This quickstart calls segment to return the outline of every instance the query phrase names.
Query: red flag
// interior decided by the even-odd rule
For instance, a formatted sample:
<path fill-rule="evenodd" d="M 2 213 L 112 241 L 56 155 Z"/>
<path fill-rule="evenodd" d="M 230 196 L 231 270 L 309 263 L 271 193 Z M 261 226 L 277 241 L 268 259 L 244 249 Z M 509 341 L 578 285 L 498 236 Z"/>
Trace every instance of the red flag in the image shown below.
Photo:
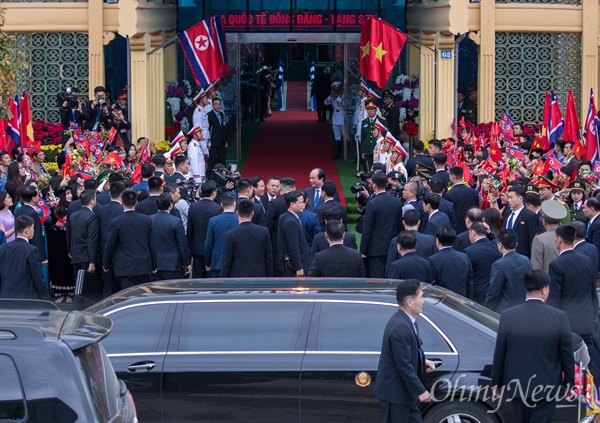
<path fill-rule="evenodd" d="M 543 175 L 545 166 L 544 161 L 540 159 L 538 159 L 538 161 L 536 164 L 536 165 L 533 170 L 533 174 L 537 176 Z"/>
<path fill-rule="evenodd" d="M 117 133 L 117 129 L 113 126 L 109 131 L 107 134 L 107 138 L 111 141 L 111 145 Z"/>
<path fill-rule="evenodd" d="M 183 32 L 179 36 L 179 40 L 193 75 L 197 84 L 204 87 L 227 73 L 229 69 L 227 54 L 225 27 L 225 18 L 222 14 L 208 18 Z"/>
<path fill-rule="evenodd" d="M 7 136 L 6 132 L 7 126 L 7 121 L 3 119 L 0 119 L 0 150 L 7 150 Z"/>
<path fill-rule="evenodd" d="M 121 166 L 123 162 L 120 156 L 114 152 L 112 152 L 107 155 L 103 161 L 104 164 L 111 165 L 115 165 L 119 168 Z"/>
<path fill-rule="evenodd" d="M 141 181 L 142 177 L 141 173 L 142 165 L 141 163 L 137 165 L 135 169 L 131 175 L 131 179 L 134 184 L 138 184 Z"/>
<path fill-rule="evenodd" d="M 567 142 L 575 142 L 579 141 L 580 137 L 580 126 L 577 114 L 576 107 L 571 88 L 568 95 L 567 105 L 566 108 L 564 125 L 563 140 Z"/>
<path fill-rule="evenodd" d="M 586 120 L 583 137 L 585 140 L 586 145 L 585 160 L 594 161 L 598 158 L 598 144 L 596 123 L 597 112 L 594 99 L 593 88 L 590 91 L 590 101 L 589 105 L 588 114 Z"/>
<path fill-rule="evenodd" d="M 552 90 L 551 94 L 551 98 L 550 119 L 548 136 L 550 143 L 551 147 L 553 147 L 555 143 L 563 133 L 564 129 L 564 124 L 563 119 L 557 99 Z"/>
<path fill-rule="evenodd" d="M 71 176 L 75 173 L 71 170 L 71 157 L 69 152 L 67 150 L 65 157 L 65 162 L 62 166 L 62 177 L 64 180 L 65 176 Z"/>
<path fill-rule="evenodd" d="M 542 131 L 541 135 L 542 135 L 541 145 L 542 145 L 541 149 L 547 149 L 542 146 L 548 146 L 550 149 L 550 145 L 548 137 L 549 131 L 550 116 L 551 110 L 551 103 L 550 96 L 548 92 L 546 92 L 546 97 L 545 97 L 543 114 Z"/>
<path fill-rule="evenodd" d="M 495 138 L 494 137 L 490 137 L 490 160 L 493 162 L 497 162 L 503 158 L 503 154 Z"/>
<path fill-rule="evenodd" d="M 29 92 L 25 91 L 21 100 L 20 101 L 20 109 L 21 117 L 20 124 L 21 146 L 32 146 L 39 150 L 40 147 L 40 141 L 35 142 L 34 136 L 34 132 L 32 122 L 32 117 L 28 93 Z"/>
<path fill-rule="evenodd" d="M 8 98 L 8 108 L 11 113 L 11 118 L 7 119 L 7 128 L 6 132 L 7 138 L 7 144 L 6 149 L 10 151 L 14 146 L 21 144 L 19 117 L 20 113 L 19 112 L 18 103 L 11 98 Z"/>
<path fill-rule="evenodd" d="M 395 27 L 383 20 L 369 15 L 363 22 L 361 31 L 360 46 L 361 50 L 359 64 L 359 70 L 360 74 L 369 79 L 375 81 L 378 87 L 383 88 L 386 84 L 389 76 L 398 59 L 401 51 L 407 38 L 407 34 L 403 33 Z"/>
<path fill-rule="evenodd" d="M 544 168 L 543 174 L 547 174 L 548 171 L 556 172 L 560 170 L 562 168 L 562 164 L 555 158 L 551 157 L 546 160 Z"/>

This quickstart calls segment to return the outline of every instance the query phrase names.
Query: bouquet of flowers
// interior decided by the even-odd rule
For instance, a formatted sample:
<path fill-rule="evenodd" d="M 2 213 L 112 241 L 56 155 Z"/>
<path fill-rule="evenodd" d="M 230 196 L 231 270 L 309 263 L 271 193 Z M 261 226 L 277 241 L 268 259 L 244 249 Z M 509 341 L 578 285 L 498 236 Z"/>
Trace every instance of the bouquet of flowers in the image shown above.
<path fill-rule="evenodd" d="M 593 171 L 587 170 L 583 169 L 585 170 L 580 170 L 579 174 L 579 178 L 585 181 L 587 186 L 595 186 L 598 182 L 598 176 Z"/>
<path fill-rule="evenodd" d="M 556 185 L 557 185 L 559 190 L 561 190 L 565 188 L 565 186 L 567 186 L 569 182 L 569 177 L 564 174 L 565 173 L 559 172 L 555 172 L 553 176 L 552 182 Z"/>
<path fill-rule="evenodd" d="M 414 128 L 416 128 L 416 133 L 412 135 L 405 130 L 410 137 L 418 134 L 419 102 L 420 95 L 419 86 L 419 79 L 418 75 L 399 75 L 396 79 L 390 90 L 396 97 L 395 103 L 400 111 L 400 121 L 401 127 L 408 122 L 412 122 L 415 126 L 410 126 L 411 132 L 414 132 Z"/>
<path fill-rule="evenodd" d="M 488 195 L 497 196 L 499 195 L 503 188 L 503 184 L 501 180 L 495 178 L 491 178 L 488 183 L 488 192 L 487 190 Z"/>
<path fill-rule="evenodd" d="M 511 156 L 508 156 L 505 160 L 511 170 L 515 169 L 519 169 L 522 165 L 520 161 L 517 159 Z"/>

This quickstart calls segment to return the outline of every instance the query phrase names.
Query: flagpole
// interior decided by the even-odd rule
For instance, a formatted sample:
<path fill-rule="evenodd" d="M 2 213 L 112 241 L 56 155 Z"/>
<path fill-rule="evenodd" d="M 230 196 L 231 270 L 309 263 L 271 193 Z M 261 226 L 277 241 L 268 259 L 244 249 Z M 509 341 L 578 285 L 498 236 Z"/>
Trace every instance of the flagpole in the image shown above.
<path fill-rule="evenodd" d="M 153 54 L 154 53 L 159 50 L 167 47 L 171 45 L 177 41 L 178 39 L 178 35 L 175 35 L 175 36 L 169 39 L 157 47 L 151 50 L 147 53 L 148 56 Z"/>

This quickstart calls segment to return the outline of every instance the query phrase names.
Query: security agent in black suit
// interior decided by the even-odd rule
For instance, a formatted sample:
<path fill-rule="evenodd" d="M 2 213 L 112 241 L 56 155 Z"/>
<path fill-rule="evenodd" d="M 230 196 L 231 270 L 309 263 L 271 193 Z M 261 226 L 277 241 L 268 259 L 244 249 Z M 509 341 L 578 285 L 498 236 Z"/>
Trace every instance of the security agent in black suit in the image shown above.
<path fill-rule="evenodd" d="M 457 228 L 456 229 L 458 234 L 459 234 L 467 230 L 464 220 L 467 211 L 470 207 L 479 206 L 479 197 L 477 191 L 463 184 L 464 171 L 462 167 L 454 167 L 450 169 L 450 182 L 453 187 L 444 194 L 444 198 L 453 203 L 455 214 Z"/>
<path fill-rule="evenodd" d="M 322 168 L 316 168 L 311 171 L 309 175 L 309 179 L 311 186 L 306 189 L 307 198 L 307 202 L 306 209 L 310 211 L 314 211 L 318 207 L 324 203 L 324 199 L 322 193 L 322 189 L 323 185 L 326 180 L 326 175 Z M 331 198 L 339 203 L 340 199 L 337 190 Z"/>
<path fill-rule="evenodd" d="M 271 176 L 267 181 L 264 194 L 263 194 L 261 203 L 263 206 L 266 212 L 268 212 L 271 202 L 277 198 L 279 194 L 280 186 L 280 178 L 275 176 Z"/>
<path fill-rule="evenodd" d="M 96 195 L 96 201 L 97 205 L 103 206 L 111 202 L 110 187 L 113 183 L 118 182 L 124 183 L 124 178 L 122 174 L 117 172 L 113 172 L 108 175 L 106 182 L 109 189 L 105 189 L 101 192 Z M 85 180 L 84 183 L 85 186 Z"/>
<path fill-rule="evenodd" d="M 537 215 L 531 211 L 525 208 L 524 202 L 525 190 L 523 186 L 519 185 L 514 185 L 508 188 L 508 205 L 511 209 L 504 221 L 503 225 L 503 229 L 511 229 L 517 232 L 518 240 L 517 253 L 521 254 L 529 258 L 531 257 L 531 246 L 534 238 L 537 233 L 539 226 L 539 220 Z"/>
<path fill-rule="evenodd" d="M 323 203 L 319 202 L 319 204 L 314 210 L 318 217 L 321 227 L 325 227 L 324 217 L 327 212 L 332 209 L 337 210 L 340 214 L 345 227 L 347 230 L 347 215 L 346 208 L 334 199 L 337 194 L 337 188 L 334 182 L 330 181 L 325 181 L 322 186 L 321 195 L 323 199 Z"/>
<path fill-rule="evenodd" d="M 585 215 L 589 220 L 587 227 L 586 241 L 591 244 L 595 246 L 598 251 L 600 256 L 600 218 L 598 217 L 600 213 L 600 200 L 593 197 L 589 198 L 585 201 L 585 206 L 583 210 Z M 598 263 L 598 271 L 600 271 L 600 260 Z"/>
<path fill-rule="evenodd" d="M 451 248 L 456 237 L 456 232 L 449 226 L 441 226 L 436 233 L 436 242 L 439 252 L 428 258 L 431 265 L 433 276 L 433 283 L 456 293 L 470 299 L 473 299 L 473 272 L 471 264 L 467 255 Z"/>
<path fill-rule="evenodd" d="M 77 199 L 68 204 L 67 210 L 66 221 L 66 231 L 68 235 L 70 231 L 70 219 L 73 214 L 81 209 L 82 207 L 81 199 Z M 84 190 L 92 190 L 95 192 L 97 191 L 99 184 L 95 179 L 88 179 L 83 181 L 83 186 Z M 96 194 L 96 203 L 92 210 L 98 215 L 102 205 L 98 204 Z M 67 242 L 69 242 L 69 236 L 67 237 Z"/>
<path fill-rule="evenodd" d="M 375 173 L 372 178 L 373 187 L 375 195 L 367 204 L 363 226 L 360 249 L 363 259 L 367 259 L 365 264 L 367 276 L 373 278 L 383 278 L 385 275 L 385 264 L 390 240 L 398 233 L 402 222 L 402 207 L 399 200 L 391 196 L 386 192 L 387 178 L 385 174 Z"/>
<path fill-rule="evenodd" d="M 202 199 L 191 204 L 188 213 L 188 227 L 186 232 L 191 255 L 193 259 L 192 266 L 192 278 L 206 278 L 206 272 L 204 256 L 204 248 L 208 227 L 208 222 L 211 217 L 221 214 L 223 210 L 221 206 L 214 202 L 217 191 L 217 187 L 215 181 L 209 181 L 202 184 L 200 188 Z"/>
<path fill-rule="evenodd" d="M 470 238 L 468 230 L 473 224 L 483 221 L 483 212 L 477 205 L 468 209 L 465 216 L 464 221 L 467 231 L 458 234 L 453 247 L 456 251 L 464 252 L 466 248 L 470 246 L 471 244 Z M 487 239 L 490 239 L 489 235 Z"/>
<path fill-rule="evenodd" d="M 178 184 L 188 179 L 184 176 L 190 172 L 190 165 L 187 156 L 181 154 L 176 156 L 174 160 L 175 172 L 171 175 L 165 178 L 167 184 L 173 183 Z"/>
<path fill-rule="evenodd" d="M 344 225 L 342 221 L 338 220 L 328 220 L 325 229 L 325 236 L 331 247 L 324 250 L 315 255 L 308 274 L 309 277 L 337 277 L 360 278 L 365 277 L 365 270 L 361 255 L 357 250 L 343 246 L 344 230 Z"/>
<path fill-rule="evenodd" d="M 447 156 L 443 153 L 439 152 L 433 156 L 433 161 L 434 171 L 431 176 L 431 181 L 438 180 L 441 182 L 444 190 L 447 189 L 450 182 L 449 174 L 446 169 Z"/>
<path fill-rule="evenodd" d="M 295 276 L 300 277 L 305 277 L 305 269 L 308 270 L 308 266 L 309 250 L 303 228 L 298 215 L 304 210 L 304 195 L 299 191 L 294 191 L 286 195 L 287 212 L 280 216 L 278 224 L 278 251 L 277 268 L 282 272 L 282 276 L 287 277 Z"/>
<path fill-rule="evenodd" d="M 115 182 L 110 185 L 110 190 L 111 202 L 102 207 L 99 212 L 99 218 L 100 234 L 99 239 L 100 255 L 102 256 L 104 253 L 109 234 L 110 224 L 113 219 L 123 214 L 124 210 L 121 200 L 121 195 L 126 189 L 123 182 Z M 103 284 L 103 299 L 117 292 L 118 289 L 113 269 L 111 269 L 107 272 L 102 272 Z"/>
<path fill-rule="evenodd" d="M 172 196 L 167 193 L 162 193 L 157 200 L 158 212 L 151 216 L 155 246 L 157 253 L 158 272 L 155 277 L 158 280 L 181 279 L 190 274 L 190 253 L 181 219 L 175 217 L 170 214 L 171 210 L 174 206 Z"/>
<path fill-rule="evenodd" d="M 137 194 L 131 190 L 125 190 L 121 196 L 125 213 L 113 219 L 110 225 L 109 234 L 103 258 L 103 269 L 105 273 L 113 269 L 119 288 L 123 289 L 150 281 L 150 275 L 157 273 L 157 255 L 153 235 L 152 223 L 151 218 L 134 211 L 137 203 Z"/>
<path fill-rule="evenodd" d="M 325 236 L 325 232 L 320 232 L 314 236 L 309 259 L 311 265 L 315 255 L 321 251 L 328 249 L 330 245 Z M 329 220 L 333 220 L 342 221 L 342 215 L 338 209 L 332 208 L 324 212 L 324 228 Z M 353 233 L 345 231 L 343 238 L 343 246 L 357 250 L 356 236 Z"/>
<path fill-rule="evenodd" d="M 225 115 L 221 110 L 222 106 L 222 102 L 220 98 L 214 98 L 212 102 L 213 109 L 207 115 L 210 134 L 210 140 L 208 164 L 207 175 L 213 168 L 216 163 L 226 164 L 226 148 L 228 147 L 226 119 Z"/>
<path fill-rule="evenodd" d="M 417 279 L 423 282 L 432 283 L 433 277 L 431 263 L 427 260 L 417 255 L 415 250 L 417 241 L 417 235 L 412 231 L 404 230 L 399 233 L 397 239 L 398 254 L 402 257 L 392 263 L 387 277 L 390 279 Z"/>
<path fill-rule="evenodd" d="M 281 215 L 287 211 L 288 207 L 286 203 L 286 195 L 296 189 L 294 178 L 290 178 L 284 177 L 279 180 L 280 190 L 281 195 L 271 201 L 267 210 L 267 228 L 269 231 L 271 239 L 272 250 L 274 259 L 274 267 L 273 276 L 281 276 L 276 263 L 278 255 L 278 221 Z"/>
<path fill-rule="evenodd" d="M 162 184 L 163 183 L 162 179 L 154 176 L 153 176 L 148 179 L 148 185 L 149 197 L 143 200 L 136 205 L 135 210 L 137 212 L 145 215 L 150 216 L 158 212 L 157 200 L 160 194 L 162 194 L 163 189 Z"/>
<path fill-rule="evenodd" d="M 550 292 L 547 303 L 567 313 L 572 331 L 581 336 L 590 350 L 592 346 L 592 337 L 594 330 L 594 320 L 598 312 L 598 298 L 596 292 L 596 273 L 593 268 L 592 259 L 574 251 L 573 246 L 575 240 L 576 230 L 572 225 L 561 225 L 556 228 L 556 245 L 561 254 L 550 265 L 549 271 L 550 281 Z"/>
<path fill-rule="evenodd" d="M 440 196 L 440 203 L 438 209 L 441 213 L 442 212 L 447 215 L 450 221 L 452 228 L 456 230 L 457 223 L 453 205 L 452 203 L 443 197 L 445 191 L 447 187 L 441 179 L 432 177 L 428 184 L 431 192 Z"/>
<path fill-rule="evenodd" d="M 437 233 L 440 228 L 446 226 L 451 227 L 451 223 L 449 217 L 445 214 L 439 210 L 441 198 L 438 194 L 427 194 L 423 200 L 423 207 L 424 211 L 428 214 L 428 221 L 426 233 L 432 236 L 436 236 Z"/>
<path fill-rule="evenodd" d="M 381 353 L 378 366 L 375 393 L 380 402 L 384 416 L 384 423 L 413 423 L 422 422 L 422 416 L 417 404 L 431 402 L 432 398 L 426 387 L 426 374 L 435 370 L 435 365 L 430 361 L 426 359 L 421 346 L 418 327 L 416 321 L 423 308 L 424 301 L 420 283 L 418 279 L 410 279 L 402 281 L 398 284 L 396 297 L 400 308 L 389 320 L 384 331 Z"/>
<path fill-rule="evenodd" d="M 416 245 L 416 255 L 425 259 L 426 259 L 438 252 L 436 244 L 435 237 L 425 234 L 419 233 L 418 231 L 420 223 L 420 215 L 418 211 L 414 210 L 407 210 L 404 214 L 403 221 L 405 230 L 414 232 L 417 240 Z M 398 252 L 397 237 L 393 237 L 390 244 L 386 261 L 386 277 L 389 277 L 389 271 L 393 262 L 401 258 Z"/>
<path fill-rule="evenodd" d="M 254 277 L 273 277 L 273 258 L 270 237 L 267 229 L 251 222 L 254 211 L 253 203 L 247 199 L 243 199 L 238 203 L 236 212 L 240 225 L 228 231 L 225 236 L 221 266 L 221 278 Z"/>
<path fill-rule="evenodd" d="M 50 300 L 50 294 L 42 273 L 42 265 L 38 248 L 29 243 L 35 232 L 34 219 L 29 216 L 23 215 L 15 218 L 14 227 L 16 238 L 12 242 L 0 245 L 0 298 L 18 298 Z M 38 223 L 40 218 L 36 217 Z"/>
<path fill-rule="evenodd" d="M 567 314 L 545 303 L 552 291 L 548 275 L 540 270 L 533 270 L 524 275 L 524 287 L 526 291 L 526 301 L 501 313 L 493 361 L 492 378 L 492 391 L 496 397 L 501 396 L 503 401 L 512 398 L 513 412 L 512 422 L 551 422 L 556 405 L 554 399 L 566 393 L 568 401 L 576 398 L 576 394 L 573 390 L 574 382 L 574 362 L 571 330 Z"/>
<path fill-rule="evenodd" d="M 93 210 L 95 203 L 95 192 L 89 188 L 81 192 L 80 199 L 83 208 L 71 215 L 71 226 L 70 237 L 67 239 L 68 249 L 76 280 L 79 269 L 83 269 L 90 273 L 95 273 L 96 269 L 96 263 L 100 259 L 99 248 L 99 235 L 100 231 L 98 215 Z"/>
<path fill-rule="evenodd" d="M 413 156 L 406 163 L 406 167 L 409 179 L 410 178 L 417 175 L 417 170 L 426 171 L 428 174 L 433 168 L 433 162 L 432 158 L 424 154 L 424 144 L 421 140 L 417 140 L 413 142 Z"/>
<path fill-rule="evenodd" d="M 481 222 L 477 222 L 470 226 L 468 232 L 471 243 L 469 247 L 465 248 L 464 252 L 469 258 L 473 271 L 473 300 L 482 305 L 485 303 L 486 295 L 489 289 L 492 264 L 502 257 L 495 243 L 487 239 L 487 229 Z"/>
<path fill-rule="evenodd" d="M 17 209 L 14 215 L 15 219 L 20 216 L 30 216 L 34 221 L 34 231 L 33 236 L 30 240 L 30 244 L 35 246 L 38 248 L 40 257 L 42 264 L 47 264 L 47 258 L 45 250 L 45 245 L 42 227 L 39 216 L 36 210 L 36 205 L 39 200 L 37 187 L 29 186 L 24 188 L 21 194 L 21 200 L 23 204 L 19 209 Z"/>
<path fill-rule="evenodd" d="M 575 236 L 574 246 L 573 248 L 575 252 L 585 255 L 591 259 L 592 265 L 595 273 L 597 273 L 599 259 L 600 259 L 598 251 L 594 245 L 589 243 L 585 239 L 587 226 L 583 221 L 574 220 L 569 224 L 574 227 L 576 231 Z"/>
<path fill-rule="evenodd" d="M 407 211 L 411 209 L 417 210 L 420 214 L 420 221 L 419 232 L 423 233 L 427 233 L 427 227 L 429 216 L 425 211 L 423 207 L 423 203 L 422 199 L 418 199 L 419 187 L 419 183 L 412 181 L 406 183 L 402 192 L 402 196 L 404 200 L 404 204 L 402 208 L 403 215 Z"/>
<path fill-rule="evenodd" d="M 238 198 L 237 203 L 243 199 L 247 199 L 251 201 L 254 197 L 254 188 L 252 182 L 248 179 L 240 179 L 237 184 Z M 266 220 L 266 214 L 261 204 L 257 202 L 253 202 L 254 213 L 252 219 L 252 223 L 265 227 L 267 227 Z"/>

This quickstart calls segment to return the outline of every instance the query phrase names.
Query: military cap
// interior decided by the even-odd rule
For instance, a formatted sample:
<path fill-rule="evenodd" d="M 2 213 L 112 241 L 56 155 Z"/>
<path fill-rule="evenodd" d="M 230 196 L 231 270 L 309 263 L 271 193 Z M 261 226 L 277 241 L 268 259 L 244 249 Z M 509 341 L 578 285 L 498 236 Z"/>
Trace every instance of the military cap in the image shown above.
<path fill-rule="evenodd" d="M 378 129 L 379 130 L 383 133 L 387 133 L 388 132 L 388 128 L 378 119 L 377 119 L 374 124 L 374 128 Z"/>
<path fill-rule="evenodd" d="M 166 158 L 166 160 L 165 164 L 174 164 L 174 163 L 171 157 L 170 156 Z"/>
<path fill-rule="evenodd" d="M 526 184 L 526 194 L 539 194 L 539 190 L 536 186 L 532 184 L 528 184 L 527 186 Z"/>
<path fill-rule="evenodd" d="M 374 90 L 370 89 L 369 89 L 368 93 L 371 98 L 377 99 L 381 99 L 381 98 Z"/>
<path fill-rule="evenodd" d="M 586 185 L 584 181 L 580 180 L 575 180 L 569 184 L 569 188 L 573 191 L 574 190 L 578 190 L 585 191 L 586 187 Z"/>
<path fill-rule="evenodd" d="M 430 180 L 431 178 L 430 172 L 419 169 L 416 172 L 419 177 L 423 180 Z"/>
<path fill-rule="evenodd" d="M 331 84 L 331 88 L 337 88 L 341 87 L 342 83 L 339 81 L 335 81 Z"/>
<path fill-rule="evenodd" d="M 399 141 L 391 134 L 392 133 L 388 131 L 385 137 L 384 136 L 384 141 L 386 141 L 392 144 L 393 147 Z"/>
<path fill-rule="evenodd" d="M 194 135 L 195 133 L 200 131 L 201 129 L 202 128 L 198 125 L 194 125 L 189 131 L 187 135 L 190 136 Z"/>
<path fill-rule="evenodd" d="M 383 90 L 382 97 L 386 98 L 385 97 L 393 98 L 395 97 L 393 93 L 389 90 L 385 90 L 384 92 Z"/>
<path fill-rule="evenodd" d="M 564 205 L 558 201 L 553 199 L 542 202 L 541 206 L 542 216 L 546 221 L 551 222 L 558 223 L 564 219 L 567 215 L 567 211 Z"/>
<path fill-rule="evenodd" d="M 540 188 L 547 187 L 545 188 L 557 189 L 558 187 L 556 184 L 549 179 L 543 176 L 539 176 L 537 180 L 537 187 Z"/>
<path fill-rule="evenodd" d="M 378 108 L 377 104 L 372 100 L 368 100 L 365 105 L 365 108 L 369 109 L 370 108 Z"/>

